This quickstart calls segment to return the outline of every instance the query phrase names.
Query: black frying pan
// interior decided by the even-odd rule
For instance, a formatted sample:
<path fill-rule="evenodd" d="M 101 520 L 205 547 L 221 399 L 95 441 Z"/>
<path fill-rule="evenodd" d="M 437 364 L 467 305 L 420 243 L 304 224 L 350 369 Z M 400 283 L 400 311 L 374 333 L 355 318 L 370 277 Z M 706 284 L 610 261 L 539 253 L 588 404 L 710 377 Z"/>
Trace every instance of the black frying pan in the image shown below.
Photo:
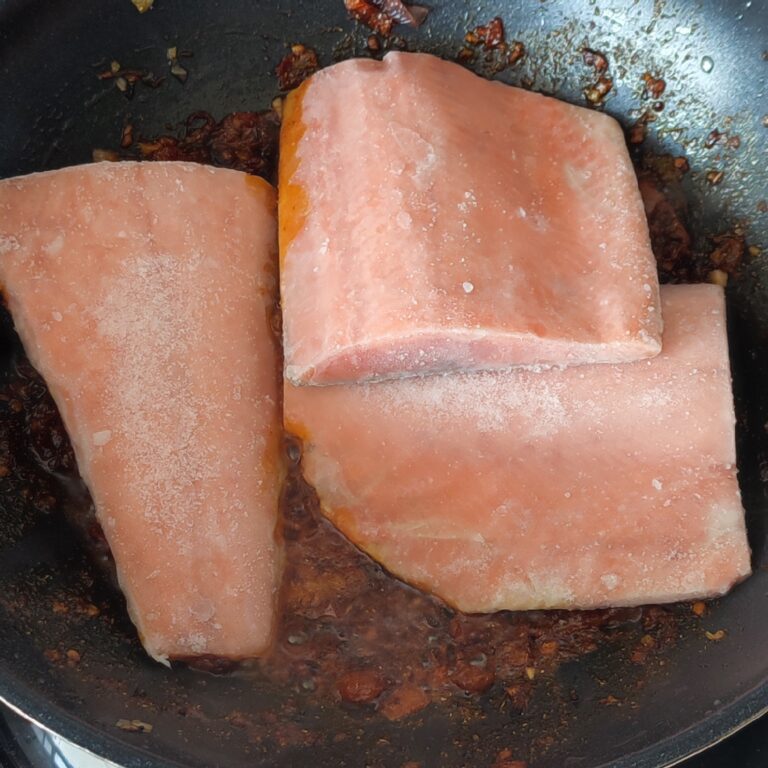
<path fill-rule="evenodd" d="M 754 558 L 755 575 L 697 619 L 686 605 L 669 611 L 676 624 L 668 644 L 643 665 L 632 660 L 627 646 L 638 638 L 605 630 L 605 644 L 560 666 L 533 687 L 528 706 L 507 708 L 498 685 L 481 696 L 458 694 L 399 723 L 391 723 L 370 709 L 260 679 L 258 673 L 213 676 L 182 668 L 170 671 L 152 662 L 142 652 L 120 602 L 63 519 L 57 493 L 49 494 L 33 480 L 0 478 L 0 698 L 29 717 L 123 766 L 185 766 L 196 768 L 272 765 L 429 766 L 501 766 L 520 759 L 534 768 L 666 766 L 724 737 L 768 708 L 768 632 L 764 474 L 768 459 L 768 306 L 764 258 L 756 249 L 728 283 L 740 474 Z M 149 137 L 202 108 L 215 114 L 268 108 L 276 90 L 274 70 L 290 42 L 314 46 L 323 62 L 364 54 L 368 31 L 350 22 L 340 0 L 157 0 L 153 11 L 140 16 L 128 0 L 0 0 L 0 177 L 88 161 L 94 147 L 115 147 L 127 120 Z M 629 126 L 639 114 L 644 71 L 665 76 L 664 109 L 650 129 L 645 150 L 686 155 L 692 168 L 683 181 L 696 253 L 705 261 L 712 236 L 739 229 L 753 246 L 768 246 L 768 214 L 759 210 L 768 193 L 768 96 L 768 5 L 764 2 L 573 0 L 433 0 L 434 8 L 420 31 L 399 28 L 407 47 L 454 58 L 468 29 L 501 14 L 510 38 L 524 41 L 528 56 L 500 77 L 580 103 L 591 75 L 580 53 L 585 46 L 607 53 L 615 86 L 605 108 Z M 185 85 L 171 78 L 156 89 L 138 87 L 131 102 L 98 75 L 112 60 L 166 74 L 166 49 L 173 45 L 193 52 Z M 2 350 L 3 384 L 18 382 L 19 344 L 5 317 Z M 741 138 L 739 148 L 703 146 L 715 127 Z M 19 433 L 0 429 L 0 450 L 18 451 Z M 152 732 L 126 731 L 124 720 L 152 724 Z M 705 177 L 708 170 L 726 169 L 722 182 L 714 187 Z M 13 403 L 0 400 L 0 421 L 12 419 Z"/>

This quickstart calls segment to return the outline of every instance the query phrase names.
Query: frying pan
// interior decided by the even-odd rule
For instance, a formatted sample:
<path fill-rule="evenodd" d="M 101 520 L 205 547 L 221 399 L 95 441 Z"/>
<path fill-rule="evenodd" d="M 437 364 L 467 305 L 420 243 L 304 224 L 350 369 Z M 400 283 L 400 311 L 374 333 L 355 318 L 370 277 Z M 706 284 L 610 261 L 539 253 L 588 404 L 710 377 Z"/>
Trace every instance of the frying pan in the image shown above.
<path fill-rule="evenodd" d="M 211 675 L 182 668 L 169 670 L 152 662 L 142 652 L 122 605 L 55 508 L 46 514 L 0 477 L 0 699 L 24 715 L 126 768 L 333 765 L 503 766 L 520 759 L 533 768 L 646 768 L 671 764 L 728 735 L 768 709 L 768 631 L 764 473 L 768 462 L 768 293 L 765 258 L 756 250 L 728 284 L 728 299 L 740 477 L 753 553 L 754 576 L 710 607 L 704 619 L 680 620 L 674 640 L 646 666 L 633 665 L 615 642 L 562 665 L 535 692 L 527 711 L 509 711 L 495 693 L 451 698 L 399 723 L 391 723 L 374 712 L 242 674 Z M 0 0 L 0 177 L 90 161 L 94 147 L 116 146 L 127 120 L 152 137 L 201 108 L 221 117 L 230 111 L 267 109 L 276 93 L 275 68 L 291 43 L 300 42 L 317 49 L 322 63 L 366 53 L 367 30 L 350 21 L 340 0 L 157 0 L 154 10 L 140 16 L 129 0 Z M 508 38 L 524 41 L 528 55 L 498 77 L 581 104 L 590 73 L 581 60 L 585 45 L 607 54 L 615 84 L 604 108 L 629 127 L 643 109 L 641 75 L 647 71 L 666 78 L 665 104 L 645 141 L 647 150 L 687 156 L 691 169 L 684 182 L 695 249 L 704 254 L 713 236 L 739 228 L 754 246 L 768 246 L 768 215 L 758 209 L 768 195 L 767 2 L 670 0 L 433 0 L 433 9 L 421 30 L 396 29 L 405 47 L 455 58 L 467 31 L 499 14 L 505 20 Z M 158 89 L 137 88 L 132 101 L 96 76 L 113 60 L 165 74 L 167 47 L 191 50 L 186 84 L 170 78 Z M 3 321 L 0 372 L 10 378 L 19 358 L 19 346 L 7 317 Z M 713 128 L 741 137 L 738 149 L 706 148 L 705 139 Z M 264 724 L 268 738 L 256 738 L 231 715 Z M 49 650 L 77 648 L 80 660 L 62 664 Z M 61 595 L 101 612 L 56 609 Z M 152 725 L 132 733 L 115 726 L 124 719 Z M 717 187 L 705 179 L 708 169 L 726 170 Z"/>

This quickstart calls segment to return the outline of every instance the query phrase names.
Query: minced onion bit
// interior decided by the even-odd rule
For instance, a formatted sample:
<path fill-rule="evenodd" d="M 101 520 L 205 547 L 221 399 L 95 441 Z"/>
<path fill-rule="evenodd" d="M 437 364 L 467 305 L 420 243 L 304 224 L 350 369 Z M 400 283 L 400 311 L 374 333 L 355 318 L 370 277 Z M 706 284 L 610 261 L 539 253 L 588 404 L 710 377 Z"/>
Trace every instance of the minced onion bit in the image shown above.
<path fill-rule="evenodd" d="M 130 732 L 143 733 L 151 733 L 154 725 L 138 720 L 119 719 L 115 725 L 122 730 Z"/>
<path fill-rule="evenodd" d="M 98 74 L 99 80 L 113 80 L 116 88 L 128 98 L 132 97 L 136 83 L 140 82 L 153 89 L 158 87 L 163 81 L 164 77 L 155 77 L 153 73 L 147 70 L 139 69 L 124 69 L 118 60 L 112 60 L 108 69 L 103 71 Z"/>
<path fill-rule="evenodd" d="M 188 77 L 188 70 L 179 63 L 179 57 L 188 57 L 192 55 L 189 51 L 184 51 L 178 52 L 178 47 L 174 46 L 167 49 L 166 55 L 169 65 L 171 74 L 182 83 L 185 83 Z"/>

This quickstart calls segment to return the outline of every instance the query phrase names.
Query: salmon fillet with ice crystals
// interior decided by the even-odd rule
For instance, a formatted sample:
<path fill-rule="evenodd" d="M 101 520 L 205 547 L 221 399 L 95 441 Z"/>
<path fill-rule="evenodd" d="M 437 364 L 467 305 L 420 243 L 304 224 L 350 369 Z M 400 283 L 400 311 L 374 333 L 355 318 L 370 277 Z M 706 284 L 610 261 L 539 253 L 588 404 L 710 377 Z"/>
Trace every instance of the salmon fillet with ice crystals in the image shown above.
<path fill-rule="evenodd" d="M 59 408 L 113 555 L 131 616 L 149 654 L 159 661 L 208 655 L 236 659 L 258 655 L 270 643 L 281 554 L 274 537 L 281 480 L 279 365 L 269 321 L 277 290 L 275 192 L 265 181 L 233 171 L 180 163 L 104 163 L 0 181 L 0 279 L 11 314 L 31 362 L 44 377 Z"/>
<path fill-rule="evenodd" d="M 285 388 L 285 426 L 303 439 L 303 471 L 318 493 L 325 513 L 349 538 L 396 575 L 469 613 L 506 609 L 587 608 L 667 602 L 722 594 L 751 571 L 735 464 L 734 420 L 722 289 L 711 285 L 663 287 L 661 296 L 666 328 L 660 356 L 631 364 L 583 366 L 537 373 L 525 370 L 425 377 L 363 385 Z"/>
<path fill-rule="evenodd" d="M 389 53 L 383 61 L 349 60 L 317 73 L 286 99 L 281 137 L 280 186 L 281 293 L 284 316 L 285 373 L 296 384 L 322 384 L 390 378 L 419 373 L 507 368 L 514 365 L 624 362 L 654 356 L 661 349 L 657 275 L 642 202 L 619 123 L 607 115 L 479 77 L 457 65 L 423 54 Z"/>

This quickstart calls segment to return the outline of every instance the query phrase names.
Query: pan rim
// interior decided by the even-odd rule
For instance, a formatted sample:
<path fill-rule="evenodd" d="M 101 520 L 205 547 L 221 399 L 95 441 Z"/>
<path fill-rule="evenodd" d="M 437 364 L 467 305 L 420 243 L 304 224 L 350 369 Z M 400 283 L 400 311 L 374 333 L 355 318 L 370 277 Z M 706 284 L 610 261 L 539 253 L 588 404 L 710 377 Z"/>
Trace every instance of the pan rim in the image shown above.
<path fill-rule="evenodd" d="M 113 763 L 122 768 L 189 768 L 185 764 L 157 754 L 139 745 L 131 745 L 66 711 L 59 705 L 44 700 L 20 680 L 15 680 L 0 670 L 0 703 L 31 723 L 74 744 L 88 753 Z M 764 680 L 749 691 L 690 727 L 640 750 L 592 767 L 597 768 L 672 768 L 726 740 L 744 728 L 768 714 L 768 680 Z M 9 694 L 8 687 L 13 688 L 17 695 Z"/>

